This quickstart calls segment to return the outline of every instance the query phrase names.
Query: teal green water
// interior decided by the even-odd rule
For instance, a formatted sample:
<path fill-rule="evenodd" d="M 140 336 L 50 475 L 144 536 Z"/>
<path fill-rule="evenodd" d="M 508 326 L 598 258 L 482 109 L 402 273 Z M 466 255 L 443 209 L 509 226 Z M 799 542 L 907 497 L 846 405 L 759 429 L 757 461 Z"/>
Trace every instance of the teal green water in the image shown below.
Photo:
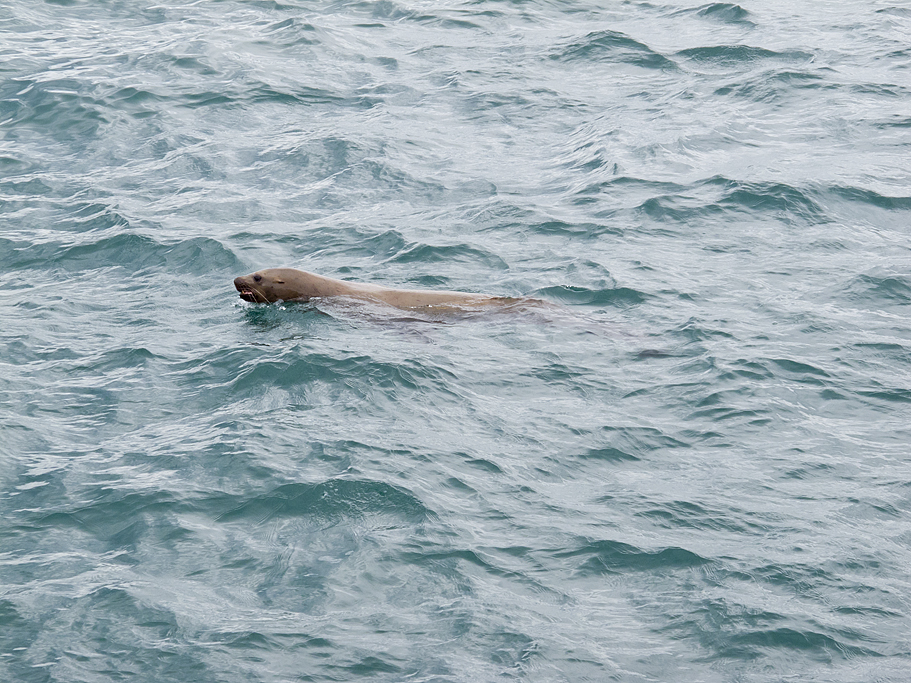
<path fill-rule="evenodd" d="M 905 681 L 911 664 L 911 244 L 911 12 L 898 3 L 497 2 L 185 2 L 154 5 L 110 0 L 21 1 L 0 6 L 0 680 L 27 683 L 322 681 Z M 452 289 L 545 299 L 553 306 L 429 315 L 330 300 L 267 306 L 239 301 L 232 278 L 273 265 L 396 287 Z"/>

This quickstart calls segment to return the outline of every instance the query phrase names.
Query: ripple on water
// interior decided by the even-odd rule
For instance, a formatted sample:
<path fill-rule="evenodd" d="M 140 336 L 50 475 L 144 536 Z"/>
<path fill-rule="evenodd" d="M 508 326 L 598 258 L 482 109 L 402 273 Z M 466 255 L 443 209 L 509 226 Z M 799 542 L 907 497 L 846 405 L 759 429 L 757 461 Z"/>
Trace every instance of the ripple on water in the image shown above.
<path fill-rule="evenodd" d="M 158 4 L 33 1 L 3 4 L 0 169 L 0 474 L 0 677 L 18 681 L 173 681 L 400 680 L 659 681 L 905 680 L 908 668 L 909 423 L 907 101 L 907 10 L 854 3 L 626 3 L 468 2 L 447 7 L 398 2 L 315 3 L 231 0 Z M 336 276 L 385 284 L 541 296 L 550 306 L 484 315 L 421 315 L 335 302 L 265 306 L 239 302 L 230 278 L 257 268 L 286 264 Z"/>

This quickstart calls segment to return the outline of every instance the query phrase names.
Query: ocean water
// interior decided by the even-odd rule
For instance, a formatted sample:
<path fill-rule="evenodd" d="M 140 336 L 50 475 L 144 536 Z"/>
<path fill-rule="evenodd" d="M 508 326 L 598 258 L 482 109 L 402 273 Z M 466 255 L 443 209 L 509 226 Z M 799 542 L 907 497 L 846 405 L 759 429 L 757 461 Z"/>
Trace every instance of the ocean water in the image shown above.
<path fill-rule="evenodd" d="M 0 6 L 0 680 L 19 683 L 373 681 L 873 682 L 910 680 L 911 655 L 911 10 L 902 2 L 455 0 L 451 2 L 17 0 Z M 551 304 L 483 312 L 402 312 L 345 300 L 256 306 L 237 299 L 233 277 L 275 265 L 396 287 L 440 288 L 539 298 Z"/>

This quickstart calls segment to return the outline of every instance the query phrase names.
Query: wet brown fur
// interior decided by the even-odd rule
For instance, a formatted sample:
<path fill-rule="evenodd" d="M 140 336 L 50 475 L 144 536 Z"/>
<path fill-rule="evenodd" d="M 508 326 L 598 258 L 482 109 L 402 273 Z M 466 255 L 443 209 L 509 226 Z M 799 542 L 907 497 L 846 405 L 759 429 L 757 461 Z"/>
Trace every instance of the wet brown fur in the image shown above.
<path fill-rule="evenodd" d="M 307 301 L 311 298 L 341 296 L 357 298 L 386 304 L 401 309 L 409 309 L 445 306 L 471 307 L 511 303 L 518 299 L 455 291 L 395 289 L 372 284 L 343 281 L 289 268 L 276 268 L 258 271 L 249 275 L 237 277 L 233 282 L 243 300 L 258 303 L 270 303 L 280 301 Z"/>

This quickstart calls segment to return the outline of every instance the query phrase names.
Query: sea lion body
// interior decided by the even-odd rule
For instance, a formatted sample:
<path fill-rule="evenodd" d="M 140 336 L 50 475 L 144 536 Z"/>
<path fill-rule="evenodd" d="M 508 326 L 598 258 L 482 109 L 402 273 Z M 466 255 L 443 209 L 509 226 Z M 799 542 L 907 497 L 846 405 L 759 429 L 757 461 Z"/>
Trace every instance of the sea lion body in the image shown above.
<path fill-rule="evenodd" d="M 341 296 L 358 298 L 386 304 L 401 309 L 410 309 L 443 306 L 469 307 L 512 302 L 517 299 L 464 292 L 439 290 L 419 290 L 397 289 L 371 284 L 338 280 L 291 268 L 277 268 L 258 271 L 249 275 L 237 277 L 233 282 L 242 299 L 256 303 L 270 303 L 280 301 L 307 301 L 312 298 Z"/>

